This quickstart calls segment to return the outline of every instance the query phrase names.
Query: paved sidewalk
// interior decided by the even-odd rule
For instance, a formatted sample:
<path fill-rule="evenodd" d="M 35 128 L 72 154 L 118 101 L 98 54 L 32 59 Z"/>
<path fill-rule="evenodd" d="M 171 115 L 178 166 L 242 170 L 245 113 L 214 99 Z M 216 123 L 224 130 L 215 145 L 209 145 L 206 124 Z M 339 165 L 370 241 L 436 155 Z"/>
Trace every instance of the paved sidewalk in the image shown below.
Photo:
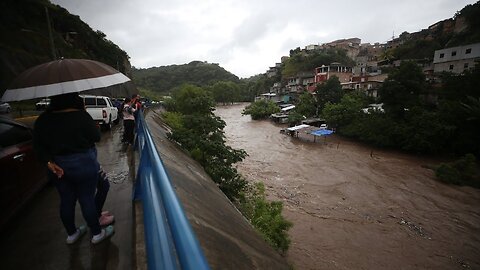
<path fill-rule="evenodd" d="M 39 192 L 22 212 L 9 225 L 0 235 L 0 268 L 4 270 L 39 269 L 62 269 L 132 269 L 135 262 L 133 252 L 134 218 L 132 198 L 132 190 L 135 171 L 136 154 L 121 143 L 121 134 L 122 130 L 121 124 L 116 126 L 110 131 L 102 133 L 102 140 L 97 145 L 99 162 L 108 174 L 111 186 L 104 209 L 112 212 L 115 216 L 115 233 L 111 239 L 95 246 L 90 243 L 90 234 L 88 233 L 77 243 L 71 246 L 65 245 L 66 233 L 59 217 L 59 197 L 53 185 L 49 185 Z M 80 207 L 77 203 L 76 215 L 77 225 L 85 224 L 80 211 Z"/>

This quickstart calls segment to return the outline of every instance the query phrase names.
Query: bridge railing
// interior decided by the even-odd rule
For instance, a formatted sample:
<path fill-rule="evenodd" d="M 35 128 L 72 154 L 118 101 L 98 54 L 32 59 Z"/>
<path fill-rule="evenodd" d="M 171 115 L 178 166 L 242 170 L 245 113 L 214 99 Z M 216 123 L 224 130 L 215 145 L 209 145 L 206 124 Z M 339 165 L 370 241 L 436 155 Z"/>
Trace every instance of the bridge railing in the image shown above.
<path fill-rule="evenodd" d="M 171 184 L 163 163 L 158 153 L 142 113 L 139 113 L 136 122 L 136 145 L 140 155 L 140 160 L 137 173 L 134 194 L 134 200 L 142 200 L 144 221 L 145 239 L 148 269 L 178 269 L 193 270 L 210 269 L 196 237 Z"/>

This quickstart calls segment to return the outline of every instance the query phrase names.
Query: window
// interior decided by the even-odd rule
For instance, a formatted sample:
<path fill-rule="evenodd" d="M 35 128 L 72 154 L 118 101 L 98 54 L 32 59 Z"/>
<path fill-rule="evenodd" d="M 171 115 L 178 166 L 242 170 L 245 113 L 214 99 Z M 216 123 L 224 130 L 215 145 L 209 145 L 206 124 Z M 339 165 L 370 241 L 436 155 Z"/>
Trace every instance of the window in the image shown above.
<path fill-rule="evenodd" d="M 452 51 L 451 56 L 456 56 L 456 51 Z"/>
<path fill-rule="evenodd" d="M 86 97 L 84 100 L 85 106 L 94 106 L 96 105 L 96 101 L 95 98 L 91 97 Z"/>
<path fill-rule="evenodd" d="M 470 54 L 471 52 L 471 48 L 467 48 L 469 49 L 466 49 L 465 54 Z"/>
<path fill-rule="evenodd" d="M 449 68 L 449 70 L 453 70 L 454 66 L 455 65 L 450 65 Z"/>
<path fill-rule="evenodd" d="M 444 53 L 440 53 L 439 58 L 444 58 Z"/>
<path fill-rule="evenodd" d="M 103 106 L 104 108 L 107 104 L 104 98 L 97 98 L 97 105 L 99 106 Z"/>
<path fill-rule="evenodd" d="M 21 143 L 29 141 L 33 138 L 28 128 L 23 127 L 9 124 L 7 123 L 0 123 L 0 148 L 2 148 L 12 146 Z"/>
<path fill-rule="evenodd" d="M 464 63 L 464 69 L 468 69 L 469 65 L 469 63 Z"/>

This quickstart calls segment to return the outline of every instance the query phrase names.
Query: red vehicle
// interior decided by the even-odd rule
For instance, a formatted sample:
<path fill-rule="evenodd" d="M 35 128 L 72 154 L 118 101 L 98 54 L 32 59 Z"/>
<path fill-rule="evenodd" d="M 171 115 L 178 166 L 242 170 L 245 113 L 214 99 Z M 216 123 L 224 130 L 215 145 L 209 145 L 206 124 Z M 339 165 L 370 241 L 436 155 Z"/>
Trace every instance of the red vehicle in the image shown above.
<path fill-rule="evenodd" d="M 8 118 L 0 117 L 0 208 L 3 212 L 0 216 L 0 229 L 12 218 L 12 216 L 16 213 L 48 182 L 46 175 L 46 170 L 45 166 L 39 163 L 33 151 L 33 136 L 31 128 L 25 125 Z"/>

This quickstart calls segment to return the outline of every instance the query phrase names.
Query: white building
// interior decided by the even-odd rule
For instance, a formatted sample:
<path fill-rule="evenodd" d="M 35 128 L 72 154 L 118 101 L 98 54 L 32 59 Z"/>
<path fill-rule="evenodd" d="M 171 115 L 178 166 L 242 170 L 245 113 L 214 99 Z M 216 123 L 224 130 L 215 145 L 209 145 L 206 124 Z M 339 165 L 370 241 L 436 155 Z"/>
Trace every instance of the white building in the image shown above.
<path fill-rule="evenodd" d="M 473 68 L 475 65 L 476 61 L 480 59 L 480 43 L 473 44 L 465 45 L 463 46 L 453 47 L 435 51 L 433 65 L 434 63 L 434 72 L 437 73 L 446 71 L 458 74 L 462 73 L 466 70 Z"/>

